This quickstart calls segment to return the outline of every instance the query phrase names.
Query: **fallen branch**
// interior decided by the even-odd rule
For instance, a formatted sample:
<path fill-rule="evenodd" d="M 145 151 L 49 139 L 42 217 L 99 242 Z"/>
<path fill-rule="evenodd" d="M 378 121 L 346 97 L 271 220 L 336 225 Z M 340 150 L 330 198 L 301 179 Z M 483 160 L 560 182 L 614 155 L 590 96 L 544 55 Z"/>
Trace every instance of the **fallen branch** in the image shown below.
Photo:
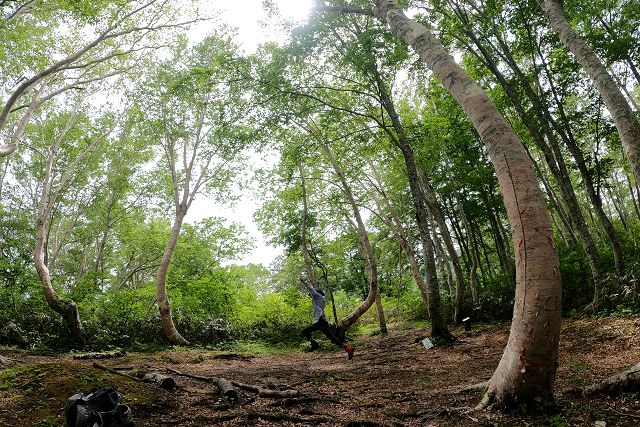
<path fill-rule="evenodd" d="M 179 375 L 208 382 L 214 383 L 223 394 L 225 398 L 231 401 L 235 401 L 239 398 L 237 392 L 233 386 L 231 382 L 223 378 L 202 376 L 194 374 L 185 373 L 171 368 L 165 368 L 169 371 Z"/>
<path fill-rule="evenodd" d="M 96 363 L 98 362 L 93 362 L 93 367 L 109 372 L 113 374 L 125 377 L 138 382 L 142 382 L 143 380 L 141 379 L 123 372 L 121 372 L 103 365 Z"/>
<path fill-rule="evenodd" d="M 168 371 L 191 378 L 209 382 L 212 382 L 218 386 L 223 393 L 227 396 L 228 385 L 233 389 L 233 386 L 252 392 L 257 393 L 259 397 L 280 398 L 291 398 L 299 396 L 299 392 L 296 390 L 289 389 L 281 391 L 280 390 L 268 389 L 257 386 L 234 381 L 229 381 L 223 378 L 215 377 L 210 377 L 193 374 L 185 373 L 171 368 L 167 368 Z M 237 399 L 237 393 L 234 388 L 233 390 L 236 394 L 233 400 Z"/>
<path fill-rule="evenodd" d="M 171 390 L 175 389 L 177 385 L 175 381 L 172 377 L 155 372 L 148 372 L 141 370 L 139 371 L 133 371 L 132 375 L 143 380 L 145 382 L 155 383 L 159 387 L 166 390 Z"/>
<path fill-rule="evenodd" d="M 3 356 L 0 355 L 0 368 L 4 368 L 14 364 L 21 362 L 18 360 Z"/>
<path fill-rule="evenodd" d="M 99 352 L 87 353 L 75 354 L 72 359 L 101 359 L 121 357 L 125 356 L 126 352 L 123 350 L 116 350 L 108 352 Z"/>
<path fill-rule="evenodd" d="M 572 391 L 585 395 L 603 394 L 614 395 L 626 392 L 635 392 L 640 391 L 640 363 L 639 363 L 625 371 L 607 378 L 596 384 Z"/>
<path fill-rule="evenodd" d="M 288 389 L 283 391 L 271 389 L 266 389 L 258 386 L 246 384 L 238 382 L 232 381 L 232 384 L 239 388 L 256 393 L 261 397 L 274 398 L 289 398 L 298 397 L 299 395 L 297 390 Z"/>

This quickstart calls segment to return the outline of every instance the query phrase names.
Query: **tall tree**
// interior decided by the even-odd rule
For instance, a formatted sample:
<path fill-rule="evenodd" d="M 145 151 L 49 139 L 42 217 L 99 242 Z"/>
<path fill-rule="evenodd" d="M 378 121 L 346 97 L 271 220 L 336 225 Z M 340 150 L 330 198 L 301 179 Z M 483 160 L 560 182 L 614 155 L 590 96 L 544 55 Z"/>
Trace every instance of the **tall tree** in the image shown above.
<path fill-rule="evenodd" d="M 412 47 L 459 103 L 484 141 L 497 174 L 513 235 L 513 242 L 516 258 L 516 295 L 513 320 L 508 342 L 499 365 L 491 379 L 485 396 L 479 406 L 485 407 L 492 402 L 504 405 L 552 400 L 560 329 L 561 289 L 559 262 L 543 195 L 540 190 L 529 158 L 519 138 L 482 89 L 455 61 L 444 49 L 439 41 L 427 27 L 407 17 L 393 0 L 376 0 L 374 8 L 359 11 L 376 17 L 387 24 L 392 32 Z M 332 8 L 336 11 L 350 11 L 343 8 Z"/>
<path fill-rule="evenodd" d="M 564 45 L 573 53 L 593 82 L 609 111 L 617 129 L 626 155 L 634 171 L 636 180 L 640 182 L 640 122 L 618 86 L 612 76 L 600 60 L 593 49 L 584 41 L 570 25 L 566 18 L 562 0 L 538 0 L 552 27 Z"/>
<path fill-rule="evenodd" d="M 35 214 L 35 228 L 36 236 L 34 254 L 35 267 L 43 287 L 45 299 L 50 308 L 62 316 L 70 331 L 72 339 L 83 346 L 85 337 L 77 305 L 74 301 L 61 298 L 53 287 L 50 271 L 62 248 L 63 242 L 58 241 L 56 245 L 51 244 L 50 234 L 55 212 L 61 209 L 61 202 L 64 197 L 70 197 L 70 186 L 74 181 L 86 184 L 89 167 L 94 166 L 96 161 L 95 154 L 98 148 L 103 145 L 118 123 L 114 120 L 107 121 L 103 128 L 97 127 L 93 129 L 87 117 L 77 109 L 66 114 L 51 118 L 45 125 L 41 133 L 46 140 L 41 142 L 44 168 L 40 185 L 40 192 Z M 77 221 L 79 214 L 72 216 L 66 229 L 64 235 L 68 236 Z M 76 188 L 76 196 L 84 192 Z M 76 201 L 76 205 L 82 205 L 83 201 Z"/>
<path fill-rule="evenodd" d="M 6 131 L 7 138 L 0 147 L 0 157 L 7 156 L 16 150 L 27 125 L 37 110 L 47 101 L 73 90 L 82 90 L 97 81 L 131 70 L 140 59 L 140 55 L 158 47 L 155 40 L 149 40 L 149 35 L 161 30 L 183 28 L 195 20 L 179 21 L 174 18 L 175 11 L 166 1 L 154 0 L 139 1 L 135 0 L 116 1 L 110 0 L 91 1 L 81 0 L 77 2 L 55 1 L 56 5 L 47 5 L 39 1 L 17 2 L 0 26 L 1 31 L 10 35 L 0 47 L 0 57 L 10 55 L 15 61 L 3 61 L 11 64 L 0 77 L 8 91 L 7 98 L 0 98 L 2 105 L 0 112 L 0 131 Z M 87 41 L 76 34 L 88 34 Z"/>
<path fill-rule="evenodd" d="M 187 342 L 176 329 L 167 292 L 167 275 L 184 220 L 197 195 L 203 192 L 217 196 L 222 200 L 229 200 L 228 188 L 232 177 L 236 174 L 245 140 L 242 119 L 246 113 L 242 87 L 235 73 L 240 64 L 235 55 L 236 48 L 226 35 L 215 35 L 209 37 L 191 50 L 187 49 L 185 41 L 178 47 L 172 60 L 163 63 L 154 76 L 156 81 L 141 103 L 146 104 L 148 131 L 151 137 L 162 149 L 163 155 L 162 160 L 165 176 L 169 183 L 168 194 L 174 209 L 173 223 L 158 270 L 156 295 L 164 334 L 171 344 L 183 344 Z"/>

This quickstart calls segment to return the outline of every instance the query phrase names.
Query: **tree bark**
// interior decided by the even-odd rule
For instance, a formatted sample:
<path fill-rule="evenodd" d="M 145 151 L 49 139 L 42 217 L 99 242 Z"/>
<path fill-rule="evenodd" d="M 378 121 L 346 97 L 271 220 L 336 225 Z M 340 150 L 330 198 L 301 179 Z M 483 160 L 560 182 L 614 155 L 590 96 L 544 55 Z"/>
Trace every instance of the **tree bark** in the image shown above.
<path fill-rule="evenodd" d="M 472 296 L 472 300 L 475 307 L 479 307 L 480 300 L 478 287 L 477 270 L 479 263 L 479 256 L 478 252 L 475 248 L 477 247 L 473 231 L 470 225 L 463 207 L 462 203 L 458 201 L 460 213 L 464 227 L 466 231 L 468 240 L 469 240 L 471 249 L 470 285 Z"/>
<path fill-rule="evenodd" d="M 50 215 L 53 208 L 50 198 L 52 171 L 54 162 L 55 148 L 49 150 L 49 157 L 45 171 L 41 192 L 36 214 L 36 239 L 34 251 L 34 259 L 35 267 L 43 287 L 43 292 L 48 306 L 62 317 L 70 331 L 70 335 L 73 341 L 81 346 L 85 345 L 85 336 L 77 305 L 73 300 L 65 300 L 60 297 L 53 288 L 49 270 L 46 261 L 46 240 L 50 224 Z M 65 126 L 64 135 L 72 124 L 70 120 Z"/>
<path fill-rule="evenodd" d="M 563 44 L 573 53 L 593 82 L 609 111 L 619 134 L 625 153 L 634 171 L 636 178 L 640 182 L 640 124 L 633 111 L 613 79 L 592 48 L 579 37 L 566 20 L 562 0 L 538 0 L 541 6 L 554 30 Z"/>
<path fill-rule="evenodd" d="M 571 222 L 585 253 L 590 266 L 594 283 L 594 296 L 591 308 L 596 311 L 600 304 L 602 296 L 602 284 L 605 276 L 600 255 L 592 235 L 588 227 L 579 204 L 561 151 L 555 136 L 547 124 L 542 102 L 530 87 L 528 82 L 513 59 L 505 43 L 500 43 L 509 64 L 518 78 L 527 95 L 537 111 L 537 117 L 541 123 L 535 122 L 527 113 L 511 85 L 500 71 L 491 55 L 477 37 L 471 32 L 466 33 L 478 48 L 486 62 L 488 68 L 498 80 L 510 100 L 516 111 L 542 153 L 549 168 L 558 185 L 564 204 L 568 211 L 568 217 Z M 612 243 L 614 253 L 619 254 L 619 242 L 616 247 L 617 237 L 614 232 Z M 544 138 L 540 131 L 542 129 L 545 133 L 549 143 Z M 584 184 L 591 184 L 590 176 Z M 621 259 L 617 255 L 616 260 Z"/>
<path fill-rule="evenodd" d="M 560 328 L 561 288 L 558 258 L 544 199 L 537 182 L 528 155 L 515 133 L 483 90 L 458 66 L 429 29 L 407 17 L 393 0 L 375 0 L 374 15 L 388 24 L 392 32 L 412 47 L 459 103 L 484 141 L 497 174 L 513 235 L 513 242 L 516 259 L 516 288 L 513 320 L 508 342 L 499 365 L 490 381 L 488 390 L 480 406 L 484 407 L 493 402 L 506 406 L 518 403 L 531 403 L 553 400 L 553 384 L 555 377 Z"/>
<path fill-rule="evenodd" d="M 376 304 L 377 314 L 380 330 L 381 334 L 384 335 L 388 334 L 388 330 L 387 326 L 386 321 L 383 305 L 382 305 L 380 289 L 378 288 L 375 304 Z"/>
<path fill-rule="evenodd" d="M 382 202 L 376 197 L 376 203 L 380 212 L 380 217 L 394 235 L 407 259 L 412 276 L 416 282 L 426 306 L 429 307 L 429 296 L 427 288 L 419 268 L 412 245 L 409 242 L 407 236 L 402 227 L 402 225 L 385 191 L 382 187 L 382 183 L 375 167 L 372 167 L 377 184 L 377 190 L 382 200 Z M 381 205 L 383 201 L 387 209 L 385 210 Z"/>
<path fill-rule="evenodd" d="M 188 341 L 182 337 L 175 326 L 171 312 L 170 303 L 167 292 L 166 282 L 169 265 L 177 243 L 184 218 L 186 215 L 187 208 L 185 204 L 179 204 L 176 208 L 176 214 L 169 238 L 165 247 L 164 253 L 158 269 L 157 278 L 156 297 L 160 314 L 162 327 L 163 332 L 169 343 L 175 345 L 181 345 L 188 344 Z"/>

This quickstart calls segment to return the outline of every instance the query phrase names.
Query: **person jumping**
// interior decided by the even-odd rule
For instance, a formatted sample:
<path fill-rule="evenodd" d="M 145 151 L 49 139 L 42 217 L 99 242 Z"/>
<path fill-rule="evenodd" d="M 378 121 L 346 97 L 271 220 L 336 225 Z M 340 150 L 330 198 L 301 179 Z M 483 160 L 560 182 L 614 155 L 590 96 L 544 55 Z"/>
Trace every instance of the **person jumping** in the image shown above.
<path fill-rule="evenodd" d="M 313 339 L 312 334 L 315 331 L 321 331 L 330 341 L 344 349 L 347 352 L 349 360 L 353 358 L 354 348 L 350 345 L 336 337 L 330 327 L 324 313 L 325 301 L 325 295 L 324 291 L 320 289 L 316 290 L 303 276 L 299 279 L 308 290 L 313 302 L 314 318 L 314 323 L 302 331 L 303 335 L 310 341 L 311 345 L 310 349 L 307 351 L 313 351 L 319 348 L 319 344 Z"/>

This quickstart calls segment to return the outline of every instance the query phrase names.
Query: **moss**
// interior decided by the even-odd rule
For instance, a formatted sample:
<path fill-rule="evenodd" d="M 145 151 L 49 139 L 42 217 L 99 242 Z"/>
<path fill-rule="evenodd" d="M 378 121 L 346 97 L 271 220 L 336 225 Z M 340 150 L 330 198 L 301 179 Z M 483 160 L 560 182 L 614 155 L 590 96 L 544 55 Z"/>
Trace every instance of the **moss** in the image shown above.
<path fill-rule="evenodd" d="M 162 390 L 101 371 L 91 367 L 68 362 L 32 365 L 24 365 L 5 370 L 0 373 L 0 399 L 4 398 L 8 401 L 0 414 L 0 425 L 15 425 L 15 414 L 20 414 L 20 425 L 64 425 L 64 409 L 67 399 L 75 393 L 89 393 L 98 389 L 112 387 L 120 393 L 122 402 L 130 406 L 135 416 L 136 411 L 164 404 L 165 400 Z"/>

